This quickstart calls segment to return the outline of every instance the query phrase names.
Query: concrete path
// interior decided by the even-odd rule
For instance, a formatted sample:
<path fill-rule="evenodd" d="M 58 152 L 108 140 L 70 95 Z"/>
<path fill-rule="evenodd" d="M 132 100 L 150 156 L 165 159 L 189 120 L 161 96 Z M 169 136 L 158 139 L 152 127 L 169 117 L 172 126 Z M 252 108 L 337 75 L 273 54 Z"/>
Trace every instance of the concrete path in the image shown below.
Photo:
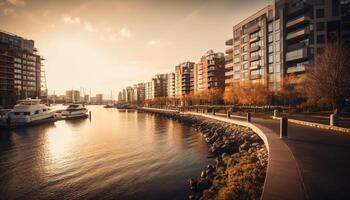
<path fill-rule="evenodd" d="M 328 130 L 321 129 L 290 123 L 288 125 L 288 138 L 282 140 L 289 146 L 299 166 L 306 191 L 308 199 L 313 200 L 326 200 L 331 199 L 333 200 L 350 199 L 350 134 L 346 134 Z M 279 133 L 279 121 L 274 120 L 253 118 L 251 123 L 261 125 L 273 131 L 277 134 Z M 238 120 L 244 120 L 241 118 L 235 118 Z"/>

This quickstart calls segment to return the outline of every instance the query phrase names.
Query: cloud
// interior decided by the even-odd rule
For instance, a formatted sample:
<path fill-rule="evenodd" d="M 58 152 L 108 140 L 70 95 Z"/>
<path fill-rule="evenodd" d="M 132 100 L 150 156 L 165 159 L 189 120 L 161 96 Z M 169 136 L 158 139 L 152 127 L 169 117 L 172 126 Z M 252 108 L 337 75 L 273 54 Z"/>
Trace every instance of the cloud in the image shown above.
<path fill-rule="evenodd" d="M 10 15 L 14 13 L 14 9 L 10 8 L 5 8 L 3 11 L 4 15 Z"/>
<path fill-rule="evenodd" d="M 120 37 L 125 38 L 130 38 L 132 35 L 130 31 L 130 30 L 125 27 L 123 27 L 118 33 Z"/>
<path fill-rule="evenodd" d="M 7 0 L 7 2 L 15 6 L 24 6 L 25 4 L 26 3 L 22 0 Z"/>
<path fill-rule="evenodd" d="M 86 23 L 85 21 L 84 26 L 85 31 L 90 32 L 95 32 L 96 31 L 92 25 L 93 24 L 91 24 L 87 22 Z"/>
<path fill-rule="evenodd" d="M 62 21 L 67 24 L 79 24 L 81 21 L 79 17 L 72 17 L 67 15 L 62 17 Z"/>
<path fill-rule="evenodd" d="M 160 41 L 155 40 L 151 39 L 153 40 L 149 40 L 147 43 L 147 45 L 152 46 L 156 45 L 160 43 Z"/>

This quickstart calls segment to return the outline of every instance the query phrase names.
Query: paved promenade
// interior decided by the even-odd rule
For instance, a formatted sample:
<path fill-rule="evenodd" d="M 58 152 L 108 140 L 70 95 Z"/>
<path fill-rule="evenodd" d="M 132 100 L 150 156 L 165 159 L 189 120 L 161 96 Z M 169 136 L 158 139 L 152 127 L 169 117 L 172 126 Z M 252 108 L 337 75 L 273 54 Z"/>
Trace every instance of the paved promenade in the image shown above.
<path fill-rule="evenodd" d="M 310 127 L 291 123 L 288 123 L 288 138 L 282 140 L 289 146 L 299 166 L 307 196 L 306 198 L 312 200 L 320 199 L 324 200 L 332 199 L 336 200 L 341 199 L 350 199 L 350 134 L 340 133 L 334 131 Z M 279 121 L 275 120 L 253 118 L 251 123 L 261 125 L 273 131 L 277 134 L 279 133 Z M 244 120 L 241 118 L 235 118 L 238 120 Z"/>

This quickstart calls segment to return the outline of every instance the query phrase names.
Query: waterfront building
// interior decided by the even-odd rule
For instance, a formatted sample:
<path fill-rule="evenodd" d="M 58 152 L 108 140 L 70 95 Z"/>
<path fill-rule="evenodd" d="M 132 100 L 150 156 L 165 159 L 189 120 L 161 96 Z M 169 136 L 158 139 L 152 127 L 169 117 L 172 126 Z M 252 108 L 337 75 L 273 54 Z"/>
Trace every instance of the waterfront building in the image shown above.
<path fill-rule="evenodd" d="M 145 83 L 138 83 L 137 85 L 136 92 L 137 90 L 136 94 L 137 93 L 136 97 L 137 97 L 136 99 L 137 103 L 143 103 L 145 99 Z"/>
<path fill-rule="evenodd" d="M 88 95 L 84 95 L 84 102 L 86 103 L 90 103 L 90 96 Z"/>
<path fill-rule="evenodd" d="M 176 73 L 172 72 L 168 74 L 168 97 L 175 97 L 175 74 Z"/>
<path fill-rule="evenodd" d="M 237 24 L 233 28 L 233 37 L 227 40 L 225 44 L 230 47 L 226 51 L 225 62 L 226 60 L 225 68 L 226 66 L 225 83 L 229 84 L 232 82 L 238 82 L 242 85 L 250 82 L 253 83 L 267 84 L 267 77 L 268 65 L 271 61 L 268 56 L 269 52 L 273 54 L 276 50 L 268 48 L 268 31 L 267 26 L 269 22 L 274 20 L 274 6 L 269 5 Z"/>
<path fill-rule="evenodd" d="M 181 63 L 175 67 L 175 96 L 177 97 L 181 97 L 188 94 L 192 93 L 194 90 L 194 72 L 193 74 L 194 67 L 194 63 L 192 62 L 185 62 Z"/>
<path fill-rule="evenodd" d="M 0 106 L 7 107 L 14 105 L 17 100 L 27 98 L 41 98 L 41 72 L 43 58 L 39 55 L 37 53 L 33 40 L 29 40 L 13 34 L 1 31 L 0 32 Z"/>
<path fill-rule="evenodd" d="M 96 94 L 95 101 L 96 104 L 102 104 L 103 102 L 103 94 Z"/>
<path fill-rule="evenodd" d="M 145 99 L 153 99 L 159 97 L 167 97 L 168 95 L 168 74 L 158 74 L 153 77 L 152 78 L 150 82 L 145 83 Z"/>
<path fill-rule="evenodd" d="M 271 24 L 271 29 L 280 29 L 281 45 L 281 60 L 283 60 L 283 71 L 286 75 L 293 74 L 296 76 L 301 76 L 310 65 L 315 55 L 323 51 L 326 44 L 335 40 L 338 39 L 345 43 L 349 43 L 350 39 L 350 1 L 346 0 L 303 0 L 280 0 L 275 2 L 276 11 L 275 24 Z"/>
<path fill-rule="evenodd" d="M 80 91 L 76 90 L 68 90 L 70 91 L 66 91 L 66 103 L 71 103 L 80 102 L 81 98 L 80 100 Z"/>
<path fill-rule="evenodd" d="M 123 92 L 119 92 L 118 95 L 118 102 L 123 102 L 124 101 L 123 96 Z"/>
<path fill-rule="evenodd" d="M 145 99 L 147 100 L 152 99 L 152 83 L 150 82 L 146 82 L 145 85 Z"/>
<path fill-rule="evenodd" d="M 213 88 L 221 88 L 223 89 L 225 85 L 225 61 L 224 54 L 222 53 L 216 53 L 212 50 L 208 50 L 205 55 L 201 57 L 200 61 L 194 65 L 193 75 L 194 79 L 194 93 L 197 93 L 201 91 L 206 90 Z"/>
<path fill-rule="evenodd" d="M 345 44 L 349 44 L 350 38 L 350 1 L 346 0 L 276 0 L 274 4 L 266 7 L 237 24 L 233 28 L 233 37 L 226 41 L 227 48 L 225 58 L 226 62 L 225 66 L 226 68 L 225 81 L 226 85 L 232 82 L 239 82 L 242 86 L 246 83 L 260 83 L 266 85 L 270 91 L 277 90 L 280 88 L 281 80 L 288 75 L 293 75 L 296 77 L 301 77 L 314 59 L 314 56 L 321 52 L 327 43 L 338 39 Z"/>

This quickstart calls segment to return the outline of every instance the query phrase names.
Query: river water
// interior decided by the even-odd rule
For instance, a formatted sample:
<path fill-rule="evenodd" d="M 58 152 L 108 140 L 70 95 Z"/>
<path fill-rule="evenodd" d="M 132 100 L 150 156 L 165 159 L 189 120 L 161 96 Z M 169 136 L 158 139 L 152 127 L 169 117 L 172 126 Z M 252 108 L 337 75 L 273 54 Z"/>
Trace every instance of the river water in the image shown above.
<path fill-rule="evenodd" d="M 173 121 L 148 114 L 135 111 L 122 112 L 112 108 L 104 108 L 100 106 L 89 106 L 88 109 L 92 111 L 92 118 L 67 121 L 58 121 L 54 123 L 9 131 L 0 130 L 0 199 L 143 199 L 185 199 L 190 193 L 188 186 L 187 179 L 198 176 L 207 164 L 212 164 L 213 160 L 208 153 L 208 146 L 203 138 L 196 130 Z"/>

